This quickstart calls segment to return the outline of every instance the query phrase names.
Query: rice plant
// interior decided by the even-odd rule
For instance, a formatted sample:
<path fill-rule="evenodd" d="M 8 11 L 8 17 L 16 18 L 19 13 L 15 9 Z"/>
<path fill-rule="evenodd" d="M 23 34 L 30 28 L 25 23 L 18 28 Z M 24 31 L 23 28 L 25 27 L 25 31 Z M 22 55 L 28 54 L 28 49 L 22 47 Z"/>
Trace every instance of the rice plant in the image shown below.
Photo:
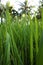
<path fill-rule="evenodd" d="M 25 17 L 21 17 L 20 22 L 17 16 L 15 20 L 14 20 L 9 13 L 8 9 L 7 11 L 6 9 L 5 16 L 5 22 L 2 22 L 0 25 L 0 65 L 43 65 L 43 31 L 42 33 L 43 29 L 43 14 L 42 16 L 42 20 L 40 21 L 42 21 L 40 25 L 39 24 L 39 23 L 36 17 L 35 18 L 34 22 L 33 19 L 31 19 L 30 15 L 27 16 L 26 14 Z"/>

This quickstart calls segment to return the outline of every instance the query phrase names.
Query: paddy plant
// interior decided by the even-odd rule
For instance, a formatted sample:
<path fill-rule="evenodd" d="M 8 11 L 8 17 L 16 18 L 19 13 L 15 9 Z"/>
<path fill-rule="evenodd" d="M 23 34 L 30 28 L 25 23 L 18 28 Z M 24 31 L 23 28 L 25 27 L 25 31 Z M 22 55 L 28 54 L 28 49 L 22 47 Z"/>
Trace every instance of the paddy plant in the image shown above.
<path fill-rule="evenodd" d="M 43 25 L 40 24 L 40 26 L 38 21 L 36 17 L 36 15 L 34 20 L 33 22 L 33 18 L 32 20 L 29 14 L 28 17 L 26 14 L 25 17 L 21 17 L 20 21 L 18 17 L 17 16 L 15 20 L 15 18 L 13 19 L 9 13 L 8 9 L 7 11 L 6 9 L 5 16 L 5 22 L 2 22 L 0 25 L 0 65 L 43 65 L 43 64 L 40 63 L 43 63 L 43 62 L 40 61 L 43 61 L 43 59 L 41 59 L 43 56 L 43 50 L 42 52 L 43 46 L 43 39 L 42 41 L 43 37 L 43 32 L 42 34 L 43 29 Z M 42 15 L 42 20 L 40 21 L 42 24 L 43 20 L 43 16 Z"/>

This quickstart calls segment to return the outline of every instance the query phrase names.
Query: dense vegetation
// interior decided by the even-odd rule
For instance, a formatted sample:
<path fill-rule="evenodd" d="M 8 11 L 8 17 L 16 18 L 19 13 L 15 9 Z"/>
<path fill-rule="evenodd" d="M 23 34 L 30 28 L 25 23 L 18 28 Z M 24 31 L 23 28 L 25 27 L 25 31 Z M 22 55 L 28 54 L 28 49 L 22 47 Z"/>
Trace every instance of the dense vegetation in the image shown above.
<path fill-rule="evenodd" d="M 43 8 L 40 9 L 41 15 L 41 19 L 37 19 L 36 14 L 33 19 L 32 17 L 31 19 L 30 13 L 27 14 L 29 15 L 25 14 L 26 15 L 23 14 L 20 19 L 19 16 L 12 17 L 10 13 L 9 14 L 9 9 L 6 9 L 4 12 L 3 10 L 4 14 L 2 17 L 3 18 L 4 16 L 5 21 L 4 19 L 4 23 L 3 20 L 1 21 L 0 26 L 0 65 L 43 65 Z M 1 13 L 2 12 L 1 9 L 0 11 Z M 3 14 L 0 13 L 1 15 Z"/>

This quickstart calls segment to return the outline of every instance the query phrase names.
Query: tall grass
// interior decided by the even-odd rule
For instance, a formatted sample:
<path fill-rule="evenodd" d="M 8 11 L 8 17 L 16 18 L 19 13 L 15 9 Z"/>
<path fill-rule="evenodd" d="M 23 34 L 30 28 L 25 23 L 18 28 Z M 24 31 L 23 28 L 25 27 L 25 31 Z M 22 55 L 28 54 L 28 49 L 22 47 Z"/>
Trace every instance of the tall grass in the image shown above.
<path fill-rule="evenodd" d="M 41 59 L 40 59 L 43 55 L 42 56 L 43 52 L 42 54 L 43 51 L 41 52 L 42 48 L 43 49 L 43 45 L 41 45 L 41 42 L 43 44 L 43 42 L 41 41 L 43 37 L 43 36 L 42 37 L 41 36 L 41 35 L 42 33 L 42 35 L 43 35 L 43 34 L 42 32 L 41 34 L 41 29 L 42 31 L 43 29 L 43 24 L 41 28 L 41 24 L 39 26 L 39 23 L 36 17 L 35 18 L 34 22 L 32 18 L 31 20 L 31 17 L 26 15 L 26 16 L 21 18 L 19 22 L 19 20 L 16 16 L 16 18 L 13 22 L 12 18 L 13 19 L 10 15 L 8 11 L 6 9 L 6 11 L 5 14 L 6 12 L 5 22 L 2 22 L 0 25 L 0 65 L 40 65 L 41 62 L 38 63 L 38 57 L 41 61 Z M 42 18 L 42 22 L 41 23 L 43 22 L 43 15 Z M 39 58 L 39 53 L 40 55 L 40 56 Z M 41 55 L 40 52 L 42 53 Z"/>
<path fill-rule="evenodd" d="M 39 36 L 38 27 L 38 22 L 35 16 L 35 36 L 34 34 L 35 38 L 35 42 L 36 50 L 36 56 L 38 52 L 38 34 Z"/>

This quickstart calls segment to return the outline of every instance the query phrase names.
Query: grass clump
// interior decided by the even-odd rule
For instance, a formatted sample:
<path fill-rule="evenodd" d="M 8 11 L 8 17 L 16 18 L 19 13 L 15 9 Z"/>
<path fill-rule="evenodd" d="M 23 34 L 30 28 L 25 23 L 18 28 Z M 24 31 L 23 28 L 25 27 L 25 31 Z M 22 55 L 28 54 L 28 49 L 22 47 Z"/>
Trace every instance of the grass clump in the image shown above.
<path fill-rule="evenodd" d="M 6 13 L 5 22 L 2 22 L 0 25 L 0 65 L 40 65 L 41 62 L 40 61 L 39 64 L 37 59 L 39 58 L 40 60 L 39 61 L 42 60 L 40 58 L 43 57 L 43 54 L 42 56 L 43 53 L 42 54 L 43 51 L 41 53 L 41 51 L 43 48 L 43 43 L 42 45 L 43 42 L 41 41 L 43 37 L 42 34 L 43 36 L 42 30 L 43 32 L 43 24 L 41 28 L 41 24 L 39 25 L 39 23 L 36 17 L 35 18 L 34 22 L 33 19 L 31 19 L 30 15 L 27 16 L 26 14 L 24 18 L 23 16 L 19 21 L 18 17 L 16 17 L 15 21 L 10 15 L 8 11 L 6 11 Z M 41 22 L 42 21 L 41 23 L 43 22 L 43 15 L 42 18 Z M 42 44 L 41 46 L 39 45 Z M 39 56 L 40 53 L 40 57 Z M 43 65 L 42 63 L 41 65 Z"/>

